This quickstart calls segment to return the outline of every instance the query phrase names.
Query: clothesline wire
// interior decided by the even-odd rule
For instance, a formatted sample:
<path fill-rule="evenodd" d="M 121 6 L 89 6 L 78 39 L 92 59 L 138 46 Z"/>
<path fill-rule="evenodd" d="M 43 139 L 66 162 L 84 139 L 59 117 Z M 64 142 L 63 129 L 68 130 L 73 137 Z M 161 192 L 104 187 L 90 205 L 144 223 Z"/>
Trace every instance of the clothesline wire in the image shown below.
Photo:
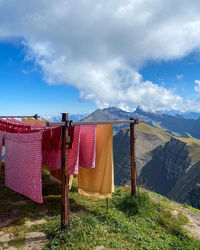
<path fill-rule="evenodd" d="M 136 119 L 131 119 L 133 120 L 119 120 L 103 121 L 82 121 L 76 122 L 72 121 L 60 122 L 47 122 L 47 126 L 66 126 L 64 125 L 70 126 L 87 125 L 95 125 L 112 124 L 135 124 L 144 123 L 144 121 Z"/>
<path fill-rule="evenodd" d="M 0 118 L 33 118 L 37 119 L 41 117 L 37 115 L 39 114 L 36 114 L 32 116 L 0 116 Z"/>

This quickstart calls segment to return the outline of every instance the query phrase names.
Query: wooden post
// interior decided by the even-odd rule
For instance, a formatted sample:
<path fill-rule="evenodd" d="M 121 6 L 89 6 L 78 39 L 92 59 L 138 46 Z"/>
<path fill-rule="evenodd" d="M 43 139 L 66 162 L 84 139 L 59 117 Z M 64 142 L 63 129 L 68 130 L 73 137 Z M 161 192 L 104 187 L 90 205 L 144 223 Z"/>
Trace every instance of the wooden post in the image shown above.
<path fill-rule="evenodd" d="M 62 127 L 62 171 L 62 185 L 61 183 L 62 189 L 62 198 L 61 217 L 61 227 L 63 230 L 66 226 L 70 227 L 69 213 L 70 211 L 69 205 L 68 188 L 67 168 L 67 145 L 66 145 L 68 133 L 68 125 L 66 121 L 68 121 L 68 114 L 64 113 L 62 113 L 62 122 L 66 122 L 66 125 Z"/>
<path fill-rule="evenodd" d="M 109 203 L 108 198 L 106 198 L 106 211 L 108 214 Z"/>
<path fill-rule="evenodd" d="M 136 197 L 136 170 L 135 153 L 135 128 L 134 130 L 135 126 L 135 123 L 130 123 L 130 148 L 131 164 L 131 195 L 135 197 Z M 130 120 L 133 120 L 133 118 L 130 118 Z"/>

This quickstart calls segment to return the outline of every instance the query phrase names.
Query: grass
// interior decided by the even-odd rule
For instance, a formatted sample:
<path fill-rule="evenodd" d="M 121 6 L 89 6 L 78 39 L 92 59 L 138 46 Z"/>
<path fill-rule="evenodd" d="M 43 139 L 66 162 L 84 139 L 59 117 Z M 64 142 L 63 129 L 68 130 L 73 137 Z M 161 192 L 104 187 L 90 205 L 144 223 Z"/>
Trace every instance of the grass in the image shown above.
<path fill-rule="evenodd" d="M 165 129 L 161 127 L 156 126 L 154 125 L 158 125 L 157 123 L 153 123 L 154 126 L 150 126 L 150 125 L 143 123 L 139 123 L 141 124 L 138 124 L 136 129 L 137 129 L 144 132 L 154 135 L 158 136 L 161 140 L 166 141 L 166 142 L 170 140 L 171 135 L 165 131 Z"/>
<path fill-rule="evenodd" d="M 76 185 L 74 185 L 69 195 L 70 201 L 71 214 L 70 218 L 71 230 L 66 229 L 62 231 L 60 229 L 60 207 L 61 200 L 60 189 L 60 185 L 50 180 L 47 171 L 43 171 L 43 185 L 44 205 L 37 204 L 14 192 L 5 187 L 4 182 L 4 170 L 0 178 L 0 214 L 11 214 L 13 210 L 19 210 L 19 215 L 9 227 L 3 229 L 6 233 L 11 233 L 15 236 L 9 244 L 22 248 L 24 243 L 25 233 L 32 231 L 40 231 L 45 232 L 50 241 L 44 249 L 94 249 L 99 246 L 104 246 L 105 248 L 122 249 L 200 249 L 200 242 L 187 235 L 182 226 L 187 223 L 187 219 L 180 212 L 177 218 L 173 216 L 169 207 L 168 202 L 164 200 L 158 201 L 153 201 L 147 192 L 142 191 L 137 198 L 131 198 L 129 189 L 125 187 L 117 188 L 111 200 L 109 200 L 109 209 L 107 213 L 106 208 L 106 201 L 85 197 L 78 194 Z M 47 222 L 41 225 L 37 225 L 27 228 L 24 224 L 26 220 L 32 220 L 45 218 Z M 26 201 L 25 204 L 16 205 L 16 201 Z M 47 214 L 42 213 L 47 209 Z"/>

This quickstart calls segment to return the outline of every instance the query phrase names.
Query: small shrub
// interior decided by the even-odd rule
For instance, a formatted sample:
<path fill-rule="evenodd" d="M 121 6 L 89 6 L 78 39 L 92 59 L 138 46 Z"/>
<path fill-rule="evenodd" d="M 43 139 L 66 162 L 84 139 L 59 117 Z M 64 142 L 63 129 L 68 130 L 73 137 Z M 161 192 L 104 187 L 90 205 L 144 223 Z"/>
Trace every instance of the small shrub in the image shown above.
<path fill-rule="evenodd" d="M 152 202 L 148 194 L 144 192 L 142 193 L 141 193 L 135 198 L 133 197 L 129 194 L 127 194 L 118 201 L 118 203 L 116 203 L 116 207 L 120 210 L 127 214 L 129 216 L 140 215 L 140 216 L 144 215 L 148 215 L 147 216 L 151 214 L 152 210 L 154 210 L 154 207 Z"/>

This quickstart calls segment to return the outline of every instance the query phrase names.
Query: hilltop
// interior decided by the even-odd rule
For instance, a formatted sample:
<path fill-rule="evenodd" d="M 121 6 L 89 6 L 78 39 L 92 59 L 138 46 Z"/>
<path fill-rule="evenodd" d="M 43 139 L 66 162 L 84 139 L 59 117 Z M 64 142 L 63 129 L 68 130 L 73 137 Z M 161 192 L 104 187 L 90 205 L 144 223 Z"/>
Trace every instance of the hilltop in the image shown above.
<path fill-rule="evenodd" d="M 200 219 L 200 211 L 182 206 L 154 193 L 147 192 L 146 190 L 140 190 L 139 194 L 135 200 L 130 195 L 130 188 L 126 187 L 116 188 L 113 198 L 109 200 L 109 208 L 106 212 L 106 204 L 105 200 L 101 200 L 93 199 L 79 195 L 75 183 L 69 194 L 71 211 L 71 232 L 67 229 L 60 231 L 60 212 L 61 194 L 60 185 L 50 180 L 46 169 L 43 173 L 43 187 L 44 205 L 37 204 L 26 198 L 10 190 L 4 186 L 4 170 L 0 178 L 0 221 L 1 225 L 0 230 L 0 249 L 6 248 L 19 249 L 49 249 L 101 249 L 105 248 L 120 249 L 200 249 L 200 236 L 198 223 Z"/>

